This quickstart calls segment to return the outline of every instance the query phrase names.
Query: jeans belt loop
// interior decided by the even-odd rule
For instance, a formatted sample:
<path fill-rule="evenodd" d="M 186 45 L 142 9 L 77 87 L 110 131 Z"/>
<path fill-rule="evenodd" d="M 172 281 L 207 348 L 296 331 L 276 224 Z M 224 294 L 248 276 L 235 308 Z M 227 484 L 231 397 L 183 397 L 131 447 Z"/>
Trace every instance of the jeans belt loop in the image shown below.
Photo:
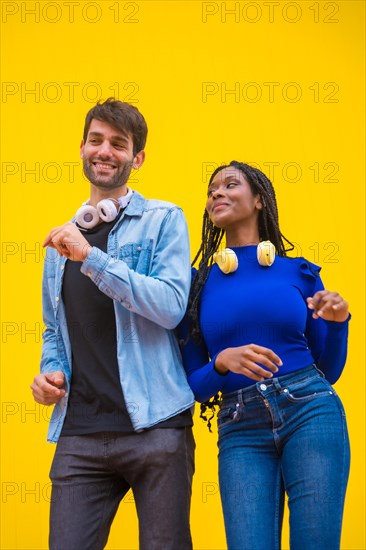
<path fill-rule="evenodd" d="M 243 389 L 240 389 L 238 392 L 238 394 L 237 401 L 240 406 L 240 407 L 244 406 L 243 395 Z"/>

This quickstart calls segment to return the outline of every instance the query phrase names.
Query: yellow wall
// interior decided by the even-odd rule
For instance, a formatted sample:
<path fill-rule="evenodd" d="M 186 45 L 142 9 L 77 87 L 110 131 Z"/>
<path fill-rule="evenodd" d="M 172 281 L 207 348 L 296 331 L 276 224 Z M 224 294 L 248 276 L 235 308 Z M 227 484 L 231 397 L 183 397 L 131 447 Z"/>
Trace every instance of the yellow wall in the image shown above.
<path fill-rule="evenodd" d="M 69 219 L 88 194 L 88 185 L 82 176 L 78 151 L 85 113 L 97 99 L 115 95 L 134 104 L 145 114 L 149 127 L 146 164 L 134 177 L 133 186 L 144 195 L 174 201 L 183 207 L 189 223 L 193 253 L 197 250 L 208 174 L 216 164 L 234 159 L 256 164 L 272 176 L 277 192 L 283 233 L 298 244 L 298 253 L 322 265 L 325 285 L 342 293 L 350 303 L 352 314 L 349 360 L 341 380 L 335 385 L 347 409 L 352 447 L 352 467 L 345 513 L 342 549 L 365 550 L 364 516 L 365 465 L 364 286 L 364 103 L 364 4 L 363 0 L 274 2 L 126 1 L 2 1 L 2 180 L 1 184 L 2 204 L 2 404 L 2 534 L 1 549 L 46 549 L 50 491 L 48 471 L 55 447 L 44 442 L 50 410 L 34 404 L 28 387 L 40 366 L 42 240 L 50 228 Z M 197 417 L 196 423 L 197 461 L 192 509 L 192 522 L 195 550 L 226 548 L 217 484 L 216 434 L 210 435 Z M 137 548 L 137 524 L 132 500 L 129 496 L 121 505 L 108 542 L 108 549 Z M 285 527 L 284 546 L 288 547 L 288 531 Z"/>

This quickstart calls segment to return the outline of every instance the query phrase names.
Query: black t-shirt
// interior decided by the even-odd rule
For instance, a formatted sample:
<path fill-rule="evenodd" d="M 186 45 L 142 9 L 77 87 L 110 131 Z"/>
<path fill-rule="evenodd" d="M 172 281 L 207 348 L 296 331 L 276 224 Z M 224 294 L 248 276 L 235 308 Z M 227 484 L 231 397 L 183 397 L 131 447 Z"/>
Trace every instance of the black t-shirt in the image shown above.
<path fill-rule="evenodd" d="M 67 412 L 61 435 L 79 435 L 104 431 L 134 432 L 127 410 L 120 381 L 117 357 L 117 344 L 115 314 L 113 300 L 100 291 L 90 278 L 80 272 L 81 262 L 66 261 L 62 292 L 72 353 L 72 378 Z M 107 223 L 104 222 L 89 230 L 82 232 L 90 244 L 106 252 L 107 246 L 108 234 L 120 217 L 121 212 L 115 221 Z M 155 425 L 154 427 L 182 427 L 192 425 L 192 417 L 189 409 L 172 418 Z"/>

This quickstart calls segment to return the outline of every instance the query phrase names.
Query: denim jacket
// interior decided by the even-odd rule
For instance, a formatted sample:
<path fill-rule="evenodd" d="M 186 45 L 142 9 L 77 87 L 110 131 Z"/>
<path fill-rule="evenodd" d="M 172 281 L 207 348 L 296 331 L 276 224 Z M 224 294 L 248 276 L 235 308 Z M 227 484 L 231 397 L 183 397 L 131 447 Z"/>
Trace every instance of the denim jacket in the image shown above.
<path fill-rule="evenodd" d="M 188 232 L 184 216 L 180 208 L 170 203 L 154 200 L 147 200 L 135 191 L 129 204 L 109 234 L 107 254 L 94 246 L 81 267 L 81 272 L 92 279 L 99 289 L 113 300 L 116 320 L 118 367 L 127 409 L 135 431 L 141 431 L 194 405 L 194 398 L 187 382 L 174 329 L 183 317 L 186 308 L 191 278 Z M 48 440 L 54 443 L 58 440 L 66 413 L 72 368 L 72 356 L 64 305 L 62 301 L 62 281 L 66 259 L 62 257 L 52 248 L 48 248 L 45 260 L 43 280 L 43 310 L 45 329 L 42 349 L 41 372 L 63 371 L 65 375 L 67 393 L 55 406 L 49 427 Z"/>

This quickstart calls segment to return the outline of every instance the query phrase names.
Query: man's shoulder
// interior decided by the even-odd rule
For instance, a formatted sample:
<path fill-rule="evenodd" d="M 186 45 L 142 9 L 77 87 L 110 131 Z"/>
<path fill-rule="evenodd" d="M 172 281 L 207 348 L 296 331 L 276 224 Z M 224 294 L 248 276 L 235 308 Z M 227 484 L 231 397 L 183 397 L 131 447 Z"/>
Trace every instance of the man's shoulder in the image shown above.
<path fill-rule="evenodd" d="M 157 210 L 163 211 L 178 210 L 182 210 L 179 206 L 171 202 L 158 199 L 148 199 L 144 197 L 138 192 L 134 191 L 135 199 L 135 206 L 138 203 L 142 210 L 146 212 Z"/>
<path fill-rule="evenodd" d="M 146 209 L 163 209 L 168 210 L 177 209 L 181 210 L 181 208 L 177 205 L 171 202 L 158 199 L 145 199 L 146 203 Z"/>

